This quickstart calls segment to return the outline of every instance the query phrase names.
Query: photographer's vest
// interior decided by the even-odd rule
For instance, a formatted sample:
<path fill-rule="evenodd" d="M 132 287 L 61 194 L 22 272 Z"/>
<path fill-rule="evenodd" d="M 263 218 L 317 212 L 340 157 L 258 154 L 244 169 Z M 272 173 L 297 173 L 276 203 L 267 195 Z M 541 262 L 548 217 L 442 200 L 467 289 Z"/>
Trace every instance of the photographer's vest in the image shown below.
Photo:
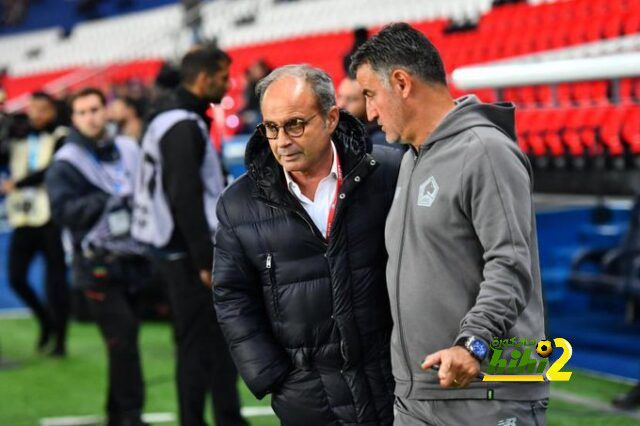
<path fill-rule="evenodd" d="M 52 159 L 57 141 L 66 135 L 68 131 L 65 127 L 57 127 L 53 133 L 31 133 L 24 139 L 15 141 L 10 144 L 10 175 L 13 182 L 17 182 L 35 172 L 40 171 L 48 167 Z M 49 200 L 43 182 L 41 185 L 22 188 L 17 188 L 7 195 L 6 207 L 9 223 L 14 228 L 27 226 L 34 227 L 45 225 L 51 217 Z"/>
<path fill-rule="evenodd" d="M 175 109 L 160 114 L 153 119 L 147 129 L 142 140 L 142 151 L 140 171 L 134 186 L 134 205 L 132 229 L 133 236 L 137 239 L 158 248 L 166 246 L 170 240 L 175 226 L 163 184 L 163 161 L 160 146 L 160 142 L 166 133 L 176 124 L 185 120 L 194 120 L 200 129 L 205 145 L 205 154 L 200 171 L 203 188 L 203 200 L 205 212 L 212 238 L 218 223 L 215 211 L 217 201 L 224 187 L 224 180 L 219 159 L 211 144 L 205 123 L 197 114 L 183 109 Z"/>
<path fill-rule="evenodd" d="M 126 136 L 116 136 L 114 140 L 115 147 L 119 154 L 119 158 L 113 161 L 100 161 L 95 153 L 80 145 L 71 142 L 67 143 L 58 151 L 54 157 L 56 161 L 64 161 L 70 164 L 77 170 L 93 185 L 109 195 L 123 197 L 131 196 L 133 192 L 133 183 L 136 177 L 140 154 L 140 149 L 134 140 Z"/>
<path fill-rule="evenodd" d="M 105 211 L 87 234 L 81 243 L 83 251 L 87 253 L 99 247 L 113 253 L 135 254 L 143 251 L 139 244 L 130 239 L 131 215 L 129 206 L 133 193 L 133 185 L 138 169 L 140 150 L 136 142 L 131 138 L 124 136 L 117 136 L 114 141 L 115 147 L 119 154 L 117 158 L 112 161 L 100 161 L 96 154 L 84 147 L 74 143 L 66 143 L 55 155 L 55 161 L 65 161 L 71 165 L 91 184 L 111 196 L 105 207 Z"/>

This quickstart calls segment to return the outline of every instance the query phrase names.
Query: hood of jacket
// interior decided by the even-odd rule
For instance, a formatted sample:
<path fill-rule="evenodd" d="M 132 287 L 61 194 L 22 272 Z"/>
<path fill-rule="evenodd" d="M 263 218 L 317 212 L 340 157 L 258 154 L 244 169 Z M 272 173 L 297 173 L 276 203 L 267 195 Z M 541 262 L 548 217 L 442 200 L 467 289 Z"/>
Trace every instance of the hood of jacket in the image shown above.
<path fill-rule="evenodd" d="M 508 102 L 488 104 L 481 103 L 475 95 L 469 95 L 457 99 L 455 107 L 448 113 L 422 146 L 424 147 L 441 140 L 446 139 L 471 128 L 476 127 L 492 127 L 499 130 L 512 140 L 516 141 L 515 122 L 515 107 L 512 103 Z"/>

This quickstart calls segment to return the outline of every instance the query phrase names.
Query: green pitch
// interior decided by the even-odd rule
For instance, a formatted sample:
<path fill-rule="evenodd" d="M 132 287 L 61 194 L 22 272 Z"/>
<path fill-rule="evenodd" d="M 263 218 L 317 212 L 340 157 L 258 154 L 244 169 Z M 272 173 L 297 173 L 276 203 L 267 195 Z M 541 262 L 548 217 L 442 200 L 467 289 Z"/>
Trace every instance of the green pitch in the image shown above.
<path fill-rule="evenodd" d="M 92 324 L 73 324 L 69 331 L 68 358 L 57 360 L 35 353 L 37 330 L 35 322 L 30 319 L 0 319 L 0 353 L 4 359 L 20 364 L 14 368 L 0 370 L 0 426 L 36 426 L 42 418 L 95 415 L 103 415 L 106 380 L 106 364 L 105 353 L 97 328 Z M 552 389 L 566 397 L 551 399 L 548 415 L 549 425 L 565 426 L 576 425 L 640 425 L 640 417 L 633 418 L 623 413 L 613 413 L 605 411 L 606 404 L 617 394 L 629 389 L 630 385 L 607 380 L 583 373 L 575 372 L 569 382 L 555 382 Z M 177 408 L 175 394 L 173 345 L 171 329 L 167 323 L 144 323 L 141 332 L 141 349 L 146 387 L 145 413 L 175 413 Z M 242 383 L 240 387 L 243 406 L 269 406 L 269 400 L 257 401 Z M 279 424 L 274 416 L 249 417 L 250 424 L 257 426 L 275 426 Z M 567 402 L 567 395 L 583 398 L 579 404 Z M 596 408 L 587 401 L 596 401 L 600 403 Z"/>

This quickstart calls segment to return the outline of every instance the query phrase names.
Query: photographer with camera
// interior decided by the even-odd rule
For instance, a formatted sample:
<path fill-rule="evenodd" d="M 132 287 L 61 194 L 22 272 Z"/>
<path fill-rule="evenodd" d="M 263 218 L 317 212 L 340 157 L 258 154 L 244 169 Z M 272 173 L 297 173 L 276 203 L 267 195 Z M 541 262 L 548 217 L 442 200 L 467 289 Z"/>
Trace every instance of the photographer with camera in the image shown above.
<path fill-rule="evenodd" d="M 74 94 L 70 100 L 73 127 L 65 144 L 56 155 L 46 177 L 46 185 L 51 201 L 52 214 L 55 221 L 70 232 L 73 245 L 73 284 L 83 290 L 91 312 L 99 327 L 107 350 L 108 360 L 108 387 L 106 407 L 109 426 L 136 426 L 144 424 L 141 419 L 144 396 L 144 388 L 138 342 L 139 321 L 136 314 L 138 292 L 146 275 L 142 246 L 129 237 L 130 213 L 130 201 L 140 153 L 137 143 L 129 137 L 110 135 L 106 128 L 107 116 L 105 95 L 95 88 L 86 88 Z"/>

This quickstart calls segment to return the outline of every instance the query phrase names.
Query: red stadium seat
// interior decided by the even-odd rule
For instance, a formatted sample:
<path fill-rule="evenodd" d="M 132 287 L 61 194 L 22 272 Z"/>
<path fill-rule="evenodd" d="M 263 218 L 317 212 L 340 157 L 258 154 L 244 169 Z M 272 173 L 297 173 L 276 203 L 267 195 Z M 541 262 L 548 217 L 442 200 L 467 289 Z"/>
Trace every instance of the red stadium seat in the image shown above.
<path fill-rule="evenodd" d="M 608 17 L 604 25 L 603 30 L 603 34 L 604 38 L 614 38 L 620 36 L 622 33 L 622 17 L 619 15 L 613 15 Z"/>
<path fill-rule="evenodd" d="M 619 156 L 624 153 L 624 149 L 621 138 L 621 132 L 624 115 L 624 110 L 621 108 L 613 108 L 608 112 L 606 119 L 600 129 L 599 135 L 601 141 L 608 151 L 613 156 Z"/>
<path fill-rule="evenodd" d="M 622 138 L 624 143 L 629 147 L 629 151 L 633 154 L 636 155 L 640 154 L 640 106 L 635 105 L 628 109 L 625 115 L 622 130 Z"/>
<path fill-rule="evenodd" d="M 572 92 L 571 94 L 572 89 L 571 84 L 567 83 L 561 83 L 556 86 L 556 93 L 557 99 L 559 106 L 564 107 L 569 107 L 573 105 L 572 98 Z"/>
<path fill-rule="evenodd" d="M 537 104 L 543 107 L 551 107 L 553 104 L 553 95 L 551 87 L 548 85 L 541 85 L 535 86 L 533 88 Z"/>
<path fill-rule="evenodd" d="M 623 25 L 623 34 L 627 35 L 631 34 L 635 34 L 640 32 L 640 6 L 635 12 L 631 13 L 627 13 L 624 18 Z"/>
<path fill-rule="evenodd" d="M 630 104 L 633 100 L 633 80 L 628 78 L 619 80 L 619 99 L 622 104 Z"/>

